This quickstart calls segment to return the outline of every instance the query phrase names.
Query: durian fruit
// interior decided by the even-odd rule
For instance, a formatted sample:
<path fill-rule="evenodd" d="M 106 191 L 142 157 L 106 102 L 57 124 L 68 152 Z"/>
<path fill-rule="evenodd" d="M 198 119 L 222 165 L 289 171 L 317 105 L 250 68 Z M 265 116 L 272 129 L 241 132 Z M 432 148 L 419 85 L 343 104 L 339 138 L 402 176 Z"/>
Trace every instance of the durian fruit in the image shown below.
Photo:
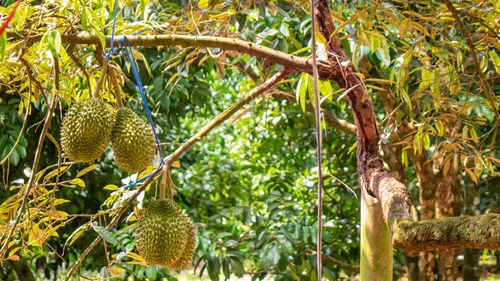
<path fill-rule="evenodd" d="M 195 244 L 195 228 L 193 222 L 187 214 L 171 200 L 160 199 L 153 202 L 145 209 L 141 212 L 141 216 L 138 220 L 138 227 L 136 231 L 136 242 L 139 253 L 146 261 L 149 264 L 164 266 L 171 269 L 181 270 L 189 266 L 192 260 Z"/>
<path fill-rule="evenodd" d="M 70 160 L 76 162 L 90 162 L 100 157 L 106 148 L 110 140 L 113 126 L 114 116 L 111 106 L 97 98 L 91 98 L 72 105 L 63 119 L 61 131 L 61 143 L 63 151 Z"/>
<path fill-rule="evenodd" d="M 190 219 L 189 222 L 187 229 L 186 244 L 184 250 L 179 258 L 173 264 L 172 263 L 170 268 L 177 270 L 183 270 L 189 267 L 192 261 L 196 245 L 195 227 L 192 221 Z"/>
<path fill-rule="evenodd" d="M 150 125 L 142 120 L 134 111 L 128 108 L 123 108 L 118 110 L 112 132 L 112 146 L 117 163 L 124 171 L 132 173 L 143 170 L 150 165 L 156 153 L 156 145 L 154 136 Z"/>

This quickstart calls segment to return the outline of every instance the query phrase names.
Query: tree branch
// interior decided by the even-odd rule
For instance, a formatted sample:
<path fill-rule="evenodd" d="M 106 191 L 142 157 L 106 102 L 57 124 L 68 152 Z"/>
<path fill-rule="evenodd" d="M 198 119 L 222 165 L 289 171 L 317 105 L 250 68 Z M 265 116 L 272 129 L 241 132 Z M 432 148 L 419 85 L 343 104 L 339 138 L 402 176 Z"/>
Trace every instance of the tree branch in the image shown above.
<path fill-rule="evenodd" d="M 159 46 L 173 46 L 213 48 L 219 48 L 225 50 L 230 50 L 249 54 L 250 55 L 267 59 L 274 63 L 282 65 L 287 69 L 292 71 L 312 73 L 312 59 L 292 55 L 250 42 L 235 38 L 231 38 L 211 36 L 202 36 L 180 35 L 168 34 L 170 35 L 152 35 L 130 36 L 116 36 L 113 47 L 117 47 L 127 40 L 131 46 L 156 47 Z M 63 43 L 72 44 L 88 44 L 97 45 L 101 44 L 98 36 L 86 35 L 61 35 L 61 39 Z M 340 75 L 339 66 L 335 63 L 318 60 L 318 69 L 320 77 L 327 79 Z M 42 35 L 37 35 L 29 37 L 29 42 L 35 42 L 41 40 Z M 8 37 L 12 39 L 25 39 L 14 33 L 9 33 Z M 111 47 L 109 44 L 110 38 L 105 36 L 106 47 Z"/>
<path fill-rule="evenodd" d="M 58 100 L 57 96 L 53 96 L 49 109 L 46 115 L 44 124 L 39 138 L 38 143 L 33 162 L 31 174 L 27 185 L 23 186 L 24 187 L 21 204 L 20 205 L 16 212 L 16 217 L 9 233 L 4 242 L 0 251 L 0 257 L 4 257 L 8 252 L 8 248 L 9 242 L 13 235 L 21 217 L 23 214 L 23 210 L 26 204 L 27 198 L 30 192 L 35 185 L 36 174 L 37 174 L 39 163 L 41 157 L 44 140 L 51 122 L 54 110 Z M 19 194 L 22 192 L 20 190 Z"/>
<path fill-rule="evenodd" d="M 479 216 L 453 217 L 417 222 L 411 221 L 400 221 L 395 224 L 393 235 L 393 239 L 394 245 L 405 252 L 428 251 L 440 249 L 461 248 L 490 249 L 500 251 L 500 214 L 487 214 Z"/>

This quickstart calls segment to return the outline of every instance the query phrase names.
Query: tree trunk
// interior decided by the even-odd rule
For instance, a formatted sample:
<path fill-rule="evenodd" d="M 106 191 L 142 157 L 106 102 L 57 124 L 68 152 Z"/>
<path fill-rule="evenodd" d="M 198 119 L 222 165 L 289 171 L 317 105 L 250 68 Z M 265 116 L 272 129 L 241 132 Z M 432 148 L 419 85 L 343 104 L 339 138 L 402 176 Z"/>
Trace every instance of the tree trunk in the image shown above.
<path fill-rule="evenodd" d="M 460 212 L 461 199 L 460 184 L 460 174 L 457 170 L 457 167 L 451 168 L 446 176 L 439 177 L 439 182 L 437 186 L 436 199 L 437 199 L 436 218 L 441 218 L 454 216 L 458 216 Z M 438 251 L 438 265 L 439 281 L 453 281 L 457 280 L 459 275 L 458 268 L 458 262 L 457 260 L 458 250 L 455 249 L 443 250 Z M 454 160 L 458 162 L 458 159 Z"/>
<path fill-rule="evenodd" d="M 435 176 L 431 161 L 427 155 L 427 151 L 423 151 L 420 153 L 413 153 L 413 161 L 419 182 L 420 220 L 429 220 L 435 218 L 435 212 L 436 202 L 435 198 L 436 190 L 436 183 Z M 436 270 L 436 260 L 434 252 L 428 250 L 428 252 L 419 252 L 419 272 L 418 276 L 420 281 L 431 281 L 436 279 L 435 268 Z"/>
<path fill-rule="evenodd" d="M 450 157 L 448 161 L 443 163 L 442 168 L 436 179 L 437 186 L 436 195 L 436 218 L 441 218 L 460 215 L 460 209 L 462 201 L 461 194 L 461 189 L 460 185 L 461 181 L 461 169 L 458 155 L 456 154 Z M 454 249 L 442 250 L 438 251 L 438 272 L 440 281 L 453 281 L 458 279 L 459 275 L 458 269 L 459 265 L 457 260 L 458 250 Z M 456 119 L 450 119 L 445 121 L 445 129 L 448 136 L 455 138 L 459 138 L 461 134 L 460 130 L 461 126 L 460 120 Z"/>
<path fill-rule="evenodd" d="M 35 281 L 35 278 L 28 265 L 26 261 L 21 259 L 18 261 L 10 261 L 10 263 L 12 267 L 16 273 L 20 281 Z"/>
<path fill-rule="evenodd" d="M 379 201 L 371 196 L 362 188 L 361 195 L 361 259 L 360 274 L 361 280 L 386 281 L 393 281 L 393 274 L 392 269 L 393 257 L 392 253 L 393 249 L 391 233 L 383 218 L 381 205 Z M 392 270 L 387 270 L 389 268 Z"/>
<path fill-rule="evenodd" d="M 463 275 L 463 280 L 470 281 L 480 281 L 480 273 L 479 260 L 481 252 L 480 250 L 472 249 L 464 249 Z M 466 187 L 464 199 L 465 205 L 465 214 L 473 216 L 479 214 L 480 194 L 479 190 L 479 186 L 475 185 L 470 181 L 466 181 Z"/>
<path fill-rule="evenodd" d="M 381 147 L 383 152 L 384 161 L 388 164 L 390 170 L 395 178 L 402 183 L 407 184 L 405 172 L 405 167 L 402 162 L 401 158 L 403 146 L 395 144 L 401 141 L 400 135 L 399 136 L 394 129 L 391 134 L 387 143 L 382 143 Z M 409 281 L 418 281 L 419 275 L 419 267 L 418 260 L 419 258 L 417 253 L 404 253 L 405 259 L 405 270 Z M 386 107 L 386 112 L 389 117 L 392 110 L 393 104 L 388 105 L 384 104 L 384 107 Z M 391 119 L 391 125 L 386 125 L 396 127 L 395 121 Z M 390 101 L 386 101 L 387 104 Z M 403 133 L 403 135 L 407 133 Z"/>

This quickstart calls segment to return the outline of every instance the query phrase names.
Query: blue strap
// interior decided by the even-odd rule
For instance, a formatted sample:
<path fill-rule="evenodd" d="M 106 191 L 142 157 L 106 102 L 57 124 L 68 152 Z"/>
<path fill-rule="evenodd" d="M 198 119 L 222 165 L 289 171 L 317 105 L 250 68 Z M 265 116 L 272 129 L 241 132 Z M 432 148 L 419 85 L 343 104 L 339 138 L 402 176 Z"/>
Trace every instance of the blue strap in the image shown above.
<path fill-rule="evenodd" d="M 163 157 L 162 158 L 163 153 L 161 145 L 157 135 L 147 99 L 145 94 L 143 85 L 140 77 L 136 60 L 134 59 L 130 43 L 126 37 L 124 37 L 117 40 L 120 46 L 123 41 L 125 44 L 128 57 L 129 61 L 131 65 L 132 72 L 140 93 L 142 102 L 145 109 L 148 120 L 154 135 L 156 144 L 159 152 L 160 158 L 160 165 L 153 171 L 149 174 L 144 177 L 133 182 L 125 186 L 124 185 L 124 189 L 128 189 L 140 183 L 141 183 L 155 175 L 160 171 L 165 164 Z M 112 32 L 110 40 L 110 44 L 111 50 L 106 54 L 105 58 L 107 62 L 113 54 L 121 48 L 114 47 L 116 22 L 118 7 L 118 0 L 115 0 L 114 7 L 113 23 L 112 28 Z M 144 32 L 145 30 L 134 33 L 134 35 Z"/>
<path fill-rule="evenodd" d="M 118 7 L 118 0 L 115 0 L 114 7 L 113 23 L 112 28 L 112 32 L 110 40 L 110 46 L 112 49 L 107 54 L 105 58 L 107 62 L 111 56 L 117 49 L 115 48 L 113 48 L 114 42 L 114 38 L 115 32 L 116 22 Z"/>
<path fill-rule="evenodd" d="M 133 56 L 131 45 L 127 38 L 125 37 L 125 42 L 127 46 L 125 48 L 127 52 L 128 58 L 131 65 L 131 69 L 140 93 L 141 97 L 146 113 L 147 117 L 152 129 L 158 149 L 161 157 L 163 154 L 160 142 L 157 136 L 154 124 L 149 106 L 144 90 L 143 86 L 142 81 L 139 74 L 137 63 Z M 165 164 L 162 157 L 160 161 L 161 165 Z"/>

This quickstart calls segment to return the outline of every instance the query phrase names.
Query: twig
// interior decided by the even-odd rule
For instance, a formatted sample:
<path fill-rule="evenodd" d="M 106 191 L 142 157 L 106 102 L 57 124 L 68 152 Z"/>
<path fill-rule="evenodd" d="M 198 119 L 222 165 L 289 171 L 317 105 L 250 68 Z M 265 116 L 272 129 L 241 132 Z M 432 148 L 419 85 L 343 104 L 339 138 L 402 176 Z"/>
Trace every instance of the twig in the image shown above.
<path fill-rule="evenodd" d="M 446 6 L 452 15 L 456 22 L 459 28 L 464 36 L 468 46 L 477 72 L 481 79 L 481 80 L 486 81 L 486 78 L 483 72 L 482 72 L 474 44 L 472 41 L 471 35 L 469 31 L 464 24 L 453 5 L 449 0 L 443 0 Z M 500 114 L 497 109 L 495 102 L 495 96 L 490 86 L 486 82 L 486 93 L 491 104 L 492 109 L 498 120 L 499 114 Z"/>
<path fill-rule="evenodd" d="M 110 68 L 109 72 L 111 85 L 113 94 L 114 94 L 117 104 L 118 108 L 122 108 L 123 107 L 123 103 L 121 93 L 121 88 L 116 77 L 116 73 L 118 70 L 112 65 L 110 63 L 108 67 Z"/>
<path fill-rule="evenodd" d="M 326 123 L 334 128 L 345 132 L 351 135 L 356 135 L 356 126 L 353 124 L 343 119 L 341 119 L 332 114 L 328 112 L 323 112 L 323 118 Z M 293 95 L 285 92 L 279 91 L 273 91 L 270 95 L 278 99 L 285 100 L 290 101 L 288 102 L 296 103 L 296 97 Z M 310 102 L 306 102 L 306 109 L 314 114 L 314 107 Z"/>
<path fill-rule="evenodd" d="M 36 87 L 44 99 L 47 105 L 49 103 L 45 94 L 44 88 L 43 87 L 39 81 L 34 77 L 32 71 L 31 72 L 32 67 L 27 60 L 23 58 L 19 58 L 19 60 L 27 69 L 27 73 L 28 77 L 30 80 L 30 82 L 34 83 Z"/>
<path fill-rule="evenodd" d="M 197 142 L 199 141 L 212 130 L 228 119 L 237 111 L 275 85 L 288 75 L 290 72 L 286 69 L 271 77 L 271 78 L 264 83 L 253 89 L 248 95 L 213 119 L 197 133 L 170 155 L 165 158 L 166 167 L 168 167 L 188 150 Z M 120 218 L 125 212 L 129 206 L 145 188 L 147 186 L 156 180 L 162 170 L 161 169 L 157 169 L 152 176 L 145 181 L 134 193 L 131 197 L 129 197 L 119 209 L 113 219 L 107 227 L 107 230 L 112 230 L 118 222 Z M 69 280 L 88 254 L 97 246 L 102 239 L 99 235 L 86 249 L 71 268 L 66 276 L 65 281 Z"/>
<path fill-rule="evenodd" d="M 7 248 L 10 240 L 14 232 L 22 214 L 25 205 L 29 194 L 34 185 L 37 172 L 42 151 L 44 140 L 51 122 L 52 117 L 55 107 L 57 103 L 57 96 L 53 96 L 49 109 L 46 115 L 44 124 L 39 139 L 38 144 L 33 162 L 31 174 L 27 185 L 25 186 L 21 204 L 15 213 L 17 213 L 16 218 L 8 235 L 5 241 L 0 250 L 0 253 L 4 253 L 2 255 L 3 259 L 7 253 Z"/>
<path fill-rule="evenodd" d="M 75 45 L 70 45 L 67 51 L 68 54 L 73 61 L 80 69 L 83 73 L 87 80 L 88 86 L 90 92 L 90 96 L 93 96 L 91 84 L 91 80 L 89 75 L 85 68 L 75 55 L 73 52 L 74 46 Z"/>

